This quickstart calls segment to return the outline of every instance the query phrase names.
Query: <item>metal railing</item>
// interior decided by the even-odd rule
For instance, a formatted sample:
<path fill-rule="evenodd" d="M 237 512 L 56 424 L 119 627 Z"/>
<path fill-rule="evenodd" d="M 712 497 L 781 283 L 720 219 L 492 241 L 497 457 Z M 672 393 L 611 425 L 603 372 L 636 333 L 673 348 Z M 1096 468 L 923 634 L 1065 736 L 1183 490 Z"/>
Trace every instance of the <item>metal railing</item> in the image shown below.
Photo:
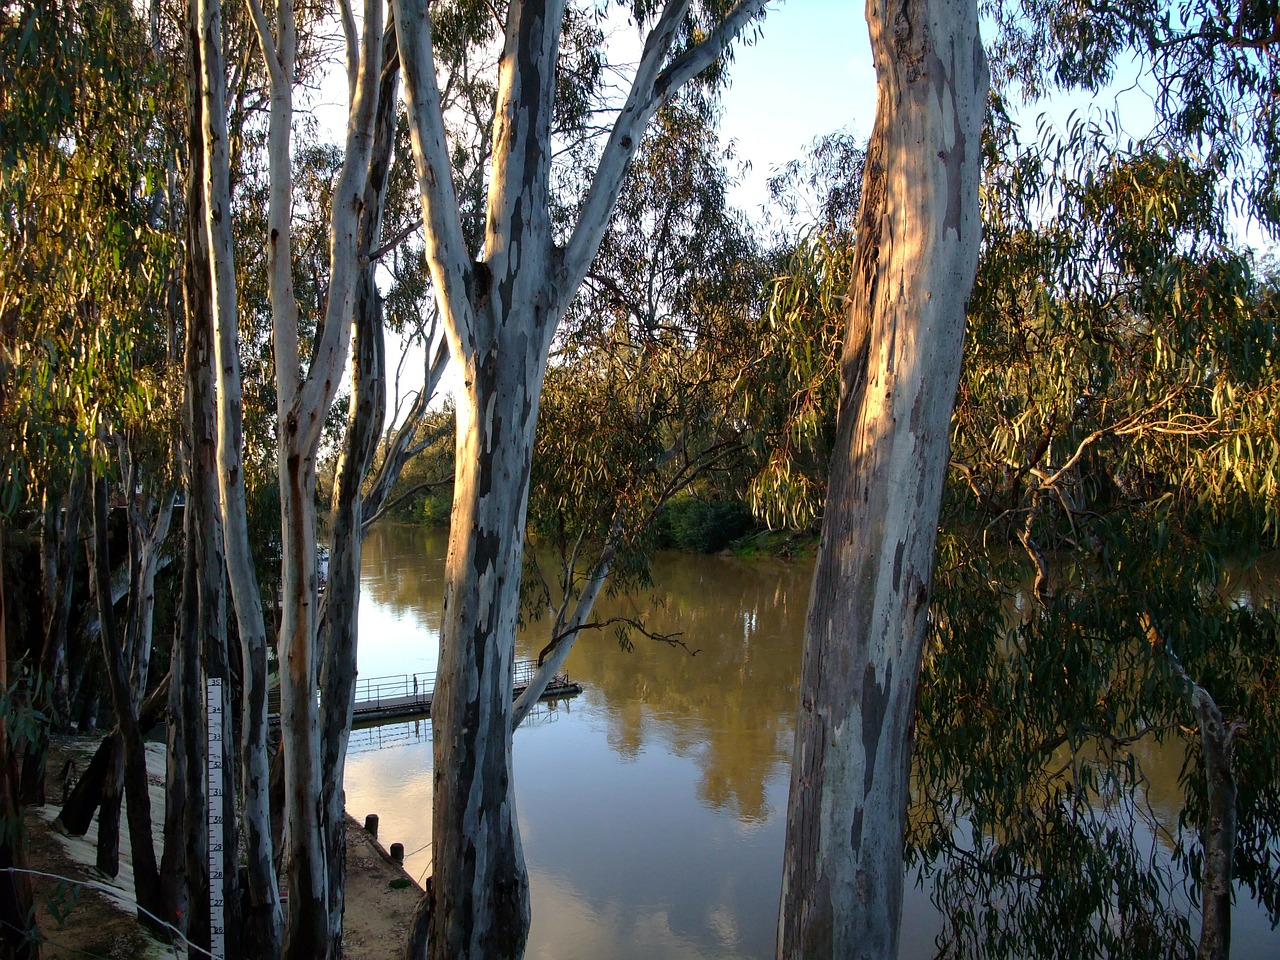
<path fill-rule="evenodd" d="M 357 679 L 355 687 L 355 702 L 357 708 L 376 708 L 388 702 L 397 703 L 428 703 L 433 694 L 437 676 L 436 671 Z M 514 663 L 513 680 L 513 690 L 518 691 L 529 685 L 537 674 L 538 663 L 531 659 L 519 659 Z M 552 685 L 568 685 L 569 677 L 556 677 Z"/>
<path fill-rule="evenodd" d="M 404 675 L 357 679 L 355 686 L 355 702 L 357 707 L 366 706 L 378 706 L 387 701 L 403 702 L 407 699 L 425 703 L 431 699 L 436 680 L 436 672 L 428 672 Z"/>

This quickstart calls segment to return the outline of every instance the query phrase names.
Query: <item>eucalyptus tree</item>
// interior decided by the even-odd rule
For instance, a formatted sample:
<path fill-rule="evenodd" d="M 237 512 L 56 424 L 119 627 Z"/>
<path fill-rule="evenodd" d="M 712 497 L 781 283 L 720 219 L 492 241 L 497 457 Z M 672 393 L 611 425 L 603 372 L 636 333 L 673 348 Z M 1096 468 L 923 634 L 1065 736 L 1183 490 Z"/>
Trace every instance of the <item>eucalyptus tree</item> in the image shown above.
<path fill-rule="evenodd" d="M 1272 4 L 1244 5 L 1228 11 L 1211 2 L 1174 5 L 1125 4 L 1087 9 L 1071 5 L 1007 2 L 984 4 L 996 33 L 997 93 L 992 116 L 1001 121 L 1018 98 L 1034 99 L 1057 88 L 1096 90 L 1117 79 L 1125 64 L 1136 64 L 1140 89 L 1149 89 L 1156 109 L 1152 140 L 1190 158 L 1220 184 L 1222 201 L 1271 228 L 1276 223 L 1274 110 L 1270 101 L 1275 84 L 1275 18 Z M 886 701 L 913 687 L 916 667 L 896 673 L 894 688 L 880 685 L 880 674 L 850 672 L 843 681 L 843 691 L 861 690 L 861 717 L 879 718 Z M 842 806 L 830 784 L 831 765 L 805 773 L 803 732 L 792 782 L 793 819 L 799 796 L 819 794 L 831 801 L 820 809 L 825 817 Z M 854 872 L 838 899 L 879 899 L 879 889 L 893 889 L 894 866 L 879 872 Z M 904 586 L 900 567 L 884 582 L 853 579 L 856 594 L 866 593 L 866 609 Z M 906 539 L 872 553 L 872 566 L 905 556 Z M 1178 684 L 1197 703 L 1212 706 L 1207 690 L 1189 675 Z M 846 362 L 863 359 L 861 332 L 854 329 L 845 345 Z M 815 710 L 810 692 L 817 679 L 814 673 L 805 673 L 801 716 Z M 788 939 L 788 879 L 780 950 L 803 949 L 805 944 Z M 863 728 L 867 746 L 855 749 L 855 756 L 874 747 L 877 762 L 885 756 L 885 745 Z M 854 310 L 857 314 L 866 264 L 861 258 L 855 262 Z M 909 742 L 910 709 L 903 707 L 895 728 Z M 919 600 L 927 597 L 929 563 L 917 571 Z M 823 581 L 821 560 L 813 606 L 835 587 Z M 884 235 L 864 236 L 870 224 L 860 217 L 858 243 L 880 243 Z M 873 146 L 864 185 L 883 169 Z M 1228 730 L 1209 711 L 1204 716 L 1206 733 Z M 875 769 L 857 764 L 868 790 L 876 786 Z M 918 27 L 918 19 L 907 14 L 894 21 L 899 28 Z M 882 469 L 878 459 L 861 464 L 866 474 Z M 860 803 L 854 804 L 862 834 L 867 832 Z M 1248 404 L 1269 401 L 1264 393 L 1250 393 Z M 793 822 L 794 836 L 803 836 L 808 823 Z M 942 393 L 951 394 L 950 379 L 940 379 Z M 1094 261 L 1100 270 L 1110 268 L 1112 260 Z M 931 529 L 931 513 L 916 514 Z M 867 569 L 850 558 L 853 574 Z M 828 523 L 835 486 L 828 489 Z M 1041 212 L 1057 198 L 1042 197 Z M 878 70 L 892 58 L 878 54 Z M 928 351 L 937 354 L 937 341 L 928 340 Z M 1157 418 L 1139 417 L 1148 425 L 1158 425 Z M 909 419 L 905 410 L 898 421 L 900 429 Z M 894 831 L 882 827 L 876 832 L 885 837 Z M 1103 435 L 1117 439 L 1128 434 L 1110 432 Z M 1250 440 L 1243 437 L 1231 442 L 1247 446 Z M 901 749 L 888 751 L 902 762 Z M 978 151 L 976 136 L 966 142 Z M 1061 151 L 1048 160 L 1063 162 Z M 899 806 L 906 792 L 897 790 Z M 884 941 L 870 949 L 884 951 Z M 937 300 L 937 284 L 929 294 Z"/>
<path fill-rule="evenodd" d="M 382 298 L 374 272 L 390 256 L 392 310 L 417 310 L 423 284 L 399 253 L 416 228 L 398 207 L 391 238 L 383 240 L 382 223 L 389 197 L 405 199 L 413 178 L 397 177 L 394 156 L 397 75 L 395 30 L 380 28 L 381 6 L 369 3 L 356 36 L 355 11 L 342 6 L 352 104 L 345 146 L 291 146 L 292 99 L 314 40 L 298 29 L 290 9 L 274 9 L 274 24 L 257 4 L 248 5 L 254 34 L 266 62 L 270 112 L 266 127 L 265 178 L 247 172 L 244 151 L 259 131 L 232 127 L 246 108 L 225 102 L 218 6 L 201 7 L 203 153 L 201 157 L 212 308 L 217 343 L 220 510 L 246 671 L 244 788 L 253 864 L 249 901 L 260 953 L 278 952 L 280 928 L 271 860 L 265 743 L 265 627 L 254 569 L 264 559 L 251 549 L 247 477 L 273 471 L 279 474 L 282 616 L 279 647 L 283 664 L 285 812 L 290 901 L 286 955 L 340 955 L 344 835 L 341 779 L 354 685 L 360 542 L 404 464 L 421 446 L 414 436 L 443 366 L 445 352 L 432 353 L 425 384 L 371 483 L 366 478 L 386 407 Z M 354 316 L 356 353 L 350 415 L 334 488 L 331 575 L 322 615 L 317 614 L 315 502 L 316 464 L 321 438 L 336 419 L 330 414 Z M 275 430 L 276 452 L 256 450 L 251 461 L 245 447 L 248 379 L 237 361 L 236 321 L 248 317 L 251 329 L 270 323 L 275 386 L 255 384 L 256 398 L 275 397 L 275 415 L 258 414 L 260 428 Z M 446 61 L 451 67 L 449 86 L 462 103 L 475 91 L 465 69 L 474 37 L 454 23 Z M 264 255 L 232 256 L 264 238 Z M 254 210 L 256 195 L 266 204 L 265 220 Z M 311 360 L 304 379 L 298 366 L 307 352 Z"/>
<path fill-rule="evenodd" d="M 175 247 L 155 213 L 163 198 L 163 139 L 167 118 L 136 110 L 137 99 L 164 94 L 169 75 L 151 58 L 144 26 L 130 9 L 109 5 L 92 9 L 77 3 L 17 3 L 6 6 L 3 29 L 5 97 L 0 119 L 6 159 L 0 182 L 2 257 L 0 261 L 0 305 L 12 378 L 4 414 L 12 418 L 16 444 L 6 450 L 8 512 L 43 501 L 42 552 L 45 643 L 33 653 L 49 667 L 60 706 L 67 705 L 66 653 L 72 556 L 90 446 L 101 414 L 141 421 L 139 414 L 163 392 L 165 347 Z"/>
<path fill-rule="evenodd" d="M 361 265 L 354 305 L 352 384 L 346 431 L 336 469 L 331 501 L 329 577 L 319 622 L 321 653 L 319 679 L 322 767 L 326 775 L 320 798 L 325 808 L 324 837 L 328 875 L 329 957 L 342 957 L 346 835 L 343 781 L 347 743 L 353 719 L 356 674 L 362 546 L 365 534 L 386 503 L 388 493 L 409 459 L 421 453 L 436 437 L 420 438 L 426 413 L 446 368 L 448 354 L 442 342 L 434 343 L 434 323 L 419 335 L 424 355 L 423 381 L 406 411 L 398 411 L 397 429 L 388 432 L 377 471 L 372 470 L 388 411 L 384 300 L 375 276 L 379 258 L 384 252 L 383 229 L 395 160 L 399 76 L 395 26 L 390 23 L 382 39 L 382 67 L 369 170 L 359 221 L 358 255 Z M 393 270 L 391 298 L 396 306 L 420 307 L 414 295 L 418 270 Z M 403 188 L 393 211 L 402 222 L 415 204 Z M 404 224 L 390 220 L 398 238 L 405 236 Z"/>
<path fill-rule="evenodd" d="M 648 119 L 685 83 L 711 65 L 733 39 L 765 6 L 758 0 L 694 7 L 680 0 L 655 8 L 638 4 L 632 13 L 651 25 L 632 86 L 618 114 L 577 221 L 558 238 L 551 217 L 553 129 L 565 2 L 511 2 L 506 8 L 502 55 L 498 67 L 483 245 L 468 245 L 451 171 L 448 136 L 435 74 L 432 19 L 423 0 L 396 3 L 402 66 L 425 224 L 427 255 L 454 363 L 464 383 L 457 400 L 457 469 L 446 578 L 446 614 L 441 637 L 440 681 L 434 703 L 434 876 L 421 915 L 416 949 L 437 957 L 520 956 L 529 925 L 528 883 L 515 819 L 511 780 L 511 685 L 530 463 L 541 388 L 555 331 L 590 267 Z"/>
<path fill-rule="evenodd" d="M 973 1 L 869 5 L 867 11 L 878 82 L 876 122 L 867 151 L 849 292 L 849 322 L 842 350 L 840 401 L 819 553 L 810 601 L 788 816 L 778 948 L 779 957 L 890 957 L 896 955 L 902 891 L 902 858 L 916 685 L 923 651 L 941 491 L 947 463 L 948 425 L 960 365 L 967 298 L 981 248 L 978 188 L 988 74 Z"/>
<path fill-rule="evenodd" d="M 1072 955 L 1190 955 L 1197 947 L 1170 890 L 1199 890 L 1201 902 L 1200 956 L 1224 956 L 1229 946 L 1232 870 L 1274 919 L 1279 862 L 1264 840 L 1275 831 L 1277 706 L 1264 690 L 1276 668 L 1274 599 L 1240 593 L 1225 571 L 1275 539 L 1277 475 L 1275 297 L 1247 254 L 1231 248 L 1216 171 L 1158 143 L 1115 144 L 1112 133 L 1080 123 L 1062 145 L 1074 161 L 1053 172 L 1014 153 L 992 169 L 987 245 L 972 306 L 972 336 L 954 425 L 952 522 L 1018 548 L 1013 557 L 993 564 L 962 536 L 951 538 L 922 705 L 916 843 L 928 862 L 941 853 L 937 887 L 946 902 L 1003 899 L 1007 908 L 985 928 L 947 927 L 949 950 L 983 956 L 1005 954 L 1014 938 L 1049 955 L 1069 949 L 1054 931 L 1071 903 L 1088 915 L 1093 936 L 1071 939 Z M 1153 743 L 1186 758 L 1171 823 L 1153 818 L 1145 792 Z M 1141 837 L 1162 836 L 1173 858 L 1152 858 Z M 993 702 L 1006 703 L 998 730 L 987 721 Z M 954 838 L 957 820 L 971 825 L 973 844 Z M 1045 218 L 1038 200 L 1051 192 L 1058 210 Z M 1008 615 L 1020 581 L 1022 616 Z"/>
<path fill-rule="evenodd" d="M 1280 222 L 1280 139 L 1274 97 L 1280 78 L 1280 65 L 1275 54 L 1280 41 L 1280 23 L 1274 2 L 1221 3 L 1217 0 L 1153 3 L 1135 0 L 1096 6 L 1051 3 L 1043 0 L 984 0 L 982 8 L 992 27 L 991 49 L 1000 104 L 1006 107 L 1035 102 L 1058 91 L 1097 92 L 1108 86 L 1133 84 L 1150 99 L 1154 121 L 1150 134 L 1182 149 L 1211 168 L 1224 188 L 1224 202 L 1273 231 Z"/>
<path fill-rule="evenodd" d="M 153 628 L 154 582 L 173 504 L 171 395 L 177 270 L 174 245 L 165 217 L 167 114 L 137 109 L 148 96 L 164 102 L 170 76 L 144 21 L 131 6 L 40 2 L 6 4 L 0 42 L 5 49 L 3 123 L 5 161 L 0 183 L 4 256 L 0 268 L 7 361 L 13 374 L 4 414 L 16 428 L 5 452 L 6 472 L 43 501 L 44 647 L 31 649 L 32 660 L 50 669 L 53 689 L 64 692 L 70 579 L 75 571 L 69 547 L 56 541 L 75 536 L 77 502 L 93 476 L 93 569 L 102 647 L 119 733 L 106 746 L 115 759 L 105 787 L 99 861 L 114 874 L 121 779 L 129 797 L 129 823 L 140 904 L 155 915 L 163 914 L 149 816 L 145 764 L 136 717 L 147 686 Z M 115 578 L 106 549 L 106 513 L 109 484 L 123 490 L 129 547 L 123 578 L 129 606 L 121 630 L 114 625 Z M 67 522 L 59 528 L 52 503 L 67 502 Z M 59 695 L 52 704 L 65 709 L 69 698 Z"/>
<path fill-rule="evenodd" d="M 342 170 L 334 187 L 329 213 L 330 250 L 327 297 L 305 378 L 301 367 L 299 302 L 294 292 L 292 243 L 293 161 L 291 144 L 298 35 L 293 3 L 278 4 L 273 24 L 260 4 L 250 6 L 270 89 L 268 149 L 269 195 L 266 247 L 276 377 L 277 445 L 282 532 L 280 655 L 282 698 L 282 748 L 286 781 L 284 858 L 290 894 L 282 954 L 289 957 L 327 956 L 330 942 L 328 878 L 324 845 L 317 690 L 316 461 L 322 430 L 346 359 L 357 278 L 359 217 L 367 180 L 381 75 L 382 5 L 368 2 L 359 28 L 350 4 L 341 4 L 351 101 Z M 256 850 L 270 850 L 266 755 L 266 637 L 248 548 L 241 457 L 239 375 L 235 336 L 237 316 L 224 79 L 220 58 L 219 9 L 216 3 L 202 5 L 205 179 L 219 379 L 219 482 L 230 579 L 246 655 L 246 723 L 252 748 L 246 751 L 246 787 L 257 792 L 252 828 L 260 837 Z M 267 870 L 258 880 L 260 901 L 272 907 L 276 896 Z"/>
<path fill-rule="evenodd" d="M 942 544 L 921 690 L 908 852 L 932 877 L 947 924 L 940 949 L 961 956 L 1055 955 L 1144 956 L 1192 953 L 1190 926 L 1171 890 L 1201 892 L 1205 951 L 1223 942 L 1231 828 L 1237 830 L 1235 870 L 1257 901 L 1275 916 L 1276 865 L 1263 837 L 1274 834 L 1274 702 L 1265 694 L 1274 671 L 1275 614 L 1257 598 L 1247 606 L 1223 571 L 1275 537 L 1275 301 L 1273 284 L 1231 244 L 1216 171 L 1156 142 L 1118 143 L 1112 125 L 1080 121 L 1064 137 L 1022 146 L 989 135 L 984 238 L 954 419 L 949 484 L 943 491 Z M 845 260 L 821 233 L 820 258 L 802 245 L 775 289 L 769 320 L 778 333 L 828 330 Z M 1153 743 L 1188 759 L 1172 815 L 1154 819 L 1147 789 Z M 808 375 L 831 362 L 818 341 L 783 371 L 803 387 L 791 409 L 825 408 Z M 822 430 L 787 434 L 782 463 L 822 456 Z M 778 516 L 811 508 L 791 480 L 785 499 L 760 486 Z M 1175 851 L 1173 861 L 1152 855 L 1143 838 L 1154 834 Z"/>

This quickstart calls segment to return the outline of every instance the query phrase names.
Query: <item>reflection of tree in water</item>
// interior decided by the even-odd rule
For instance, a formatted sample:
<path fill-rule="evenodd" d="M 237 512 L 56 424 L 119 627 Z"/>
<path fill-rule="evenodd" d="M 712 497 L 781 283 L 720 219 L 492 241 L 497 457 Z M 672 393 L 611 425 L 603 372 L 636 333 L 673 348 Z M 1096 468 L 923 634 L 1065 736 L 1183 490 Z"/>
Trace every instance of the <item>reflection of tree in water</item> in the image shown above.
<path fill-rule="evenodd" d="M 585 698 L 605 709 L 610 747 L 624 757 L 636 757 L 655 738 L 675 754 L 696 760 L 702 772 L 698 799 L 707 806 L 731 811 L 742 821 L 759 821 L 768 816 L 765 785 L 790 760 L 801 638 L 810 574 L 809 565 L 670 554 L 656 563 L 654 597 L 600 599 L 597 618 L 640 615 L 649 631 L 678 634 L 691 652 L 636 636 L 632 652 L 621 652 L 611 632 L 581 637 L 567 665 L 572 675 L 586 685 Z M 522 639 L 520 656 L 534 656 L 544 641 L 535 623 Z"/>
<path fill-rule="evenodd" d="M 372 600 L 399 618 L 410 618 L 432 631 L 438 633 L 443 599 L 443 574 L 447 532 L 442 529 L 379 523 L 371 529 L 364 543 L 362 562 L 362 590 L 367 591 Z"/>

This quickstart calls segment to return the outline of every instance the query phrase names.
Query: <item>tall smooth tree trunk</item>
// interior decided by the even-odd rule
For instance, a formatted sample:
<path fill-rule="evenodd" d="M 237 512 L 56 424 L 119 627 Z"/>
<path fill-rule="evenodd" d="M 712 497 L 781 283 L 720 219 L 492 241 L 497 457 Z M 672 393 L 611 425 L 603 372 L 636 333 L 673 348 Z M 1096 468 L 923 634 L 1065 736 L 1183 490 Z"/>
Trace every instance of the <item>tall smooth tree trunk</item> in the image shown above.
<path fill-rule="evenodd" d="M 532 444 L 543 363 L 526 342 L 521 352 L 518 344 L 504 343 L 486 353 L 505 358 L 468 372 L 470 383 L 457 405 L 457 468 L 445 576 L 445 607 L 449 615 L 442 624 L 438 678 L 433 700 L 433 880 L 435 899 L 428 939 L 431 957 L 522 957 L 530 920 L 527 877 L 515 814 L 511 743 L 514 646 Z M 509 416 L 513 408 L 526 412 L 523 422 Z"/>
<path fill-rule="evenodd" d="M 269 182 L 267 261 L 277 393 L 277 436 L 282 544 L 279 650 L 281 665 L 281 747 L 285 772 L 286 868 L 290 896 L 283 955 L 293 960 L 327 957 L 330 940 L 328 877 L 323 825 L 321 742 L 317 700 L 318 671 L 315 492 L 317 460 L 322 429 L 346 362 L 356 284 L 360 273 L 358 238 L 377 108 L 384 3 L 366 0 L 359 30 L 349 2 L 342 5 L 350 101 L 343 167 L 334 186 L 329 222 L 330 256 L 326 305 L 305 379 L 300 374 L 299 307 L 293 290 L 291 137 L 297 37 L 293 0 L 282 0 L 274 6 L 275 32 L 259 0 L 249 2 L 270 82 L 268 154 Z"/>
<path fill-rule="evenodd" d="M 321 765 L 326 775 L 323 785 L 324 837 L 328 890 L 329 958 L 337 960 L 343 956 L 343 922 L 346 866 L 344 773 L 347 748 L 353 717 L 356 673 L 361 558 L 364 535 L 363 487 L 375 455 L 386 412 L 386 382 L 383 307 L 374 277 L 374 263 L 365 265 L 356 286 L 353 325 L 353 371 L 348 426 L 333 490 L 330 547 L 330 571 L 322 619 L 320 690 Z M 359 226 L 358 253 L 364 261 L 380 242 L 382 213 L 394 147 L 399 75 L 394 20 L 383 34 L 381 59 L 384 65 L 380 79 L 374 137 Z"/>
<path fill-rule="evenodd" d="M 196 534 L 190 512 L 191 497 L 189 492 L 184 517 L 184 576 L 174 640 L 170 653 L 170 689 L 168 717 L 166 725 L 165 812 L 160 866 L 160 880 L 165 899 L 165 919 L 190 939 L 199 926 L 192 921 L 192 891 L 202 889 L 197 885 L 188 883 L 188 841 L 193 842 L 199 851 L 207 841 L 202 831 L 190 838 L 187 829 L 190 808 L 201 809 L 199 799 L 193 805 L 190 795 L 191 776 L 202 764 L 202 758 L 192 756 L 194 745 L 191 730 L 196 724 L 186 716 L 194 710 L 188 708 L 183 685 L 188 673 L 193 673 L 184 643 L 195 634 L 198 606 L 194 554 Z M 196 944 L 207 950 L 207 942 Z"/>
<path fill-rule="evenodd" d="M 204 224 L 201 71 L 197 8 L 189 2 L 185 24 L 187 136 L 185 252 L 182 287 L 185 317 L 184 368 L 184 461 L 187 496 L 184 511 L 184 560 L 182 592 L 170 662 L 171 682 L 167 730 L 166 807 L 161 873 L 171 919 L 197 949 L 210 949 L 208 898 L 200 894 L 208 888 L 206 798 L 204 778 L 206 739 L 200 735 L 205 720 L 201 695 L 201 614 L 206 612 L 209 557 L 202 552 L 219 530 L 215 489 L 216 468 L 216 426 L 212 392 L 209 258 Z M 218 586 L 222 585 L 221 550 L 216 560 Z"/>
<path fill-rule="evenodd" d="M 981 132 L 989 80 L 974 0 L 868 0 L 867 13 L 879 89 L 875 127 L 868 147 L 842 366 L 837 436 L 808 614 L 789 807 L 777 956 L 781 958 L 891 958 L 897 956 L 903 882 L 903 848 L 916 692 L 925 636 L 941 490 L 948 458 L 950 421 L 962 352 L 966 302 L 975 273 L 980 241 L 978 201 Z"/>
<path fill-rule="evenodd" d="M 238 313 L 233 242 L 225 67 L 222 52 L 221 6 L 219 0 L 191 0 L 195 5 L 195 24 L 199 50 L 203 202 L 212 307 L 214 367 L 216 371 L 218 500 L 222 527 L 224 557 L 241 645 L 242 689 L 241 755 L 248 886 L 244 917 L 246 942 L 259 955 L 270 958 L 279 954 L 283 937 L 283 916 L 275 871 L 270 819 L 267 693 L 267 638 L 260 594 L 249 545 L 242 447 L 242 396 L 238 344 Z M 231 733 L 230 684 L 224 684 L 224 734 Z M 233 875 L 227 877 L 228 893 L 235 890 Z"/>
<path fill-rule="evenodd" d="M 515 815 L 511 757 L 513 660 L 526 509 L 535 426 L 546 365 L 555 330 L 596 254 L 629 165 L 651 116 L 676 90 L 712 63 L 743 27 L 763 10 L 763 0 L 736 2 L 714 28 L 677 56 L 671 53 L 688 11 L 688 0 L 669 0 L 654 19 L 635 77 L 600 159 L 577 223 L 562 250 L 553 243 L 550 210 L 551 131 L 564 0 L 513 0 L 507 6 L 504 46 L 498 69 L 483 258 L 477 263 L 468 249 L 453 181 L 434 58 L 431 21 L 426 0 L 396 0 L 395 7 L 410 129 L 424 216 L 427 258 L 450 350 L 465 385 L 457 401 L 456 477 L 446 568 L 439 674 L 433 702 L 433 876 L 416 915 L 408 952 L 415 958 L 517 958 L 523 955 L 529 924 L 528 882 Z"/>

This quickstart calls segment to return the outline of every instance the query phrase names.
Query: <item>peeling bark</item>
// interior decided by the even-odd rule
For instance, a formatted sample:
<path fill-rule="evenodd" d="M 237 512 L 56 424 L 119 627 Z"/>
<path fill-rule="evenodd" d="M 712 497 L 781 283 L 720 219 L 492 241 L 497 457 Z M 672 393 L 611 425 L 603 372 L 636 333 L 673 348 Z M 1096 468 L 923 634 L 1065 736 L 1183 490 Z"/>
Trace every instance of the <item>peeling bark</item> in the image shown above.
<path fill-rule="evenodd" d="M 347 745 L 353 718 L 356 671 L 361 558 L 364 533 L 362 488 L 373 461 L 386 412 L 385 349 L 382 304 L 371 263 L 363 267 L 357 287 L 354 314 L 354 357 L 348 427 L 334 485 L 330 548 L 330 575 L 321 622 L 320 710 L 322 767 L 326 774 L 321 799 L 324 809 L 324 836 L 328 889 L 329 957 L 335 960 L 343 955 L 343 914 L 345 902 L 345 794 L 343 786 Z M 383 36 L 381 76 L 374 139 L 359 228 L 359 253 L 363 260 L 380 242 L 382 211 L 393 153 L 398 84 L 395 28 L 392 22 Z"/>
<path fill-rule="evenodd" d="M 482 262 L 473 262 L 466 243 L 452 175 L 432 47 L 432 28 L 426 0 L 395 0 L 411 136 L 422 203 L 428 262 L 450 350 L 465 383 L 457 402 L 456 473 L 446 568 L 439 676 L 433 703 L 434 800 L 433 809 L 434 877 L 415 918 L 410 947 L 435 959 L 522 957 L 529 926 L 528 884 L 514 808 L 511 759 L 512 709 L 511 685 L 526 509 L 535 426 L 548 355 L 556 328 L 595 256 L 630 162 L 649 119 L 677 88 L 710 65 L 741 28 L 764 9 L 763 0 L 737 2 L 713 31 L 678 57 L 669 56 L 688 7 L 688 0 L 668 1 L 653 25 L 632 86 L 600 159 L 580 217 L 563 252 L 553 244 L 549 204 L 552 113 L 564 0 L 514 0 L 508 5 L 504 48 L 499 64 Z"/>
<path fill-rule="evenodd" d="M 788 820 L 778 944 L 779 958 L 884 958 L 897 956 L 903 880 L 903 848 L 916 688 L 923 651 L 941 491 L 948 455 L 949 423 L 960 366 L 966 300 L 974 278 L 980 239 L 978 204 L 979 146 L 989 79 L 973 0 L 911 0 L 898 4 L 869 0 L 867 13 L 879 84 L 876 122 L 867 154 L 842 369 L 840 407 L 824 525 L 808 613 Z"/>

